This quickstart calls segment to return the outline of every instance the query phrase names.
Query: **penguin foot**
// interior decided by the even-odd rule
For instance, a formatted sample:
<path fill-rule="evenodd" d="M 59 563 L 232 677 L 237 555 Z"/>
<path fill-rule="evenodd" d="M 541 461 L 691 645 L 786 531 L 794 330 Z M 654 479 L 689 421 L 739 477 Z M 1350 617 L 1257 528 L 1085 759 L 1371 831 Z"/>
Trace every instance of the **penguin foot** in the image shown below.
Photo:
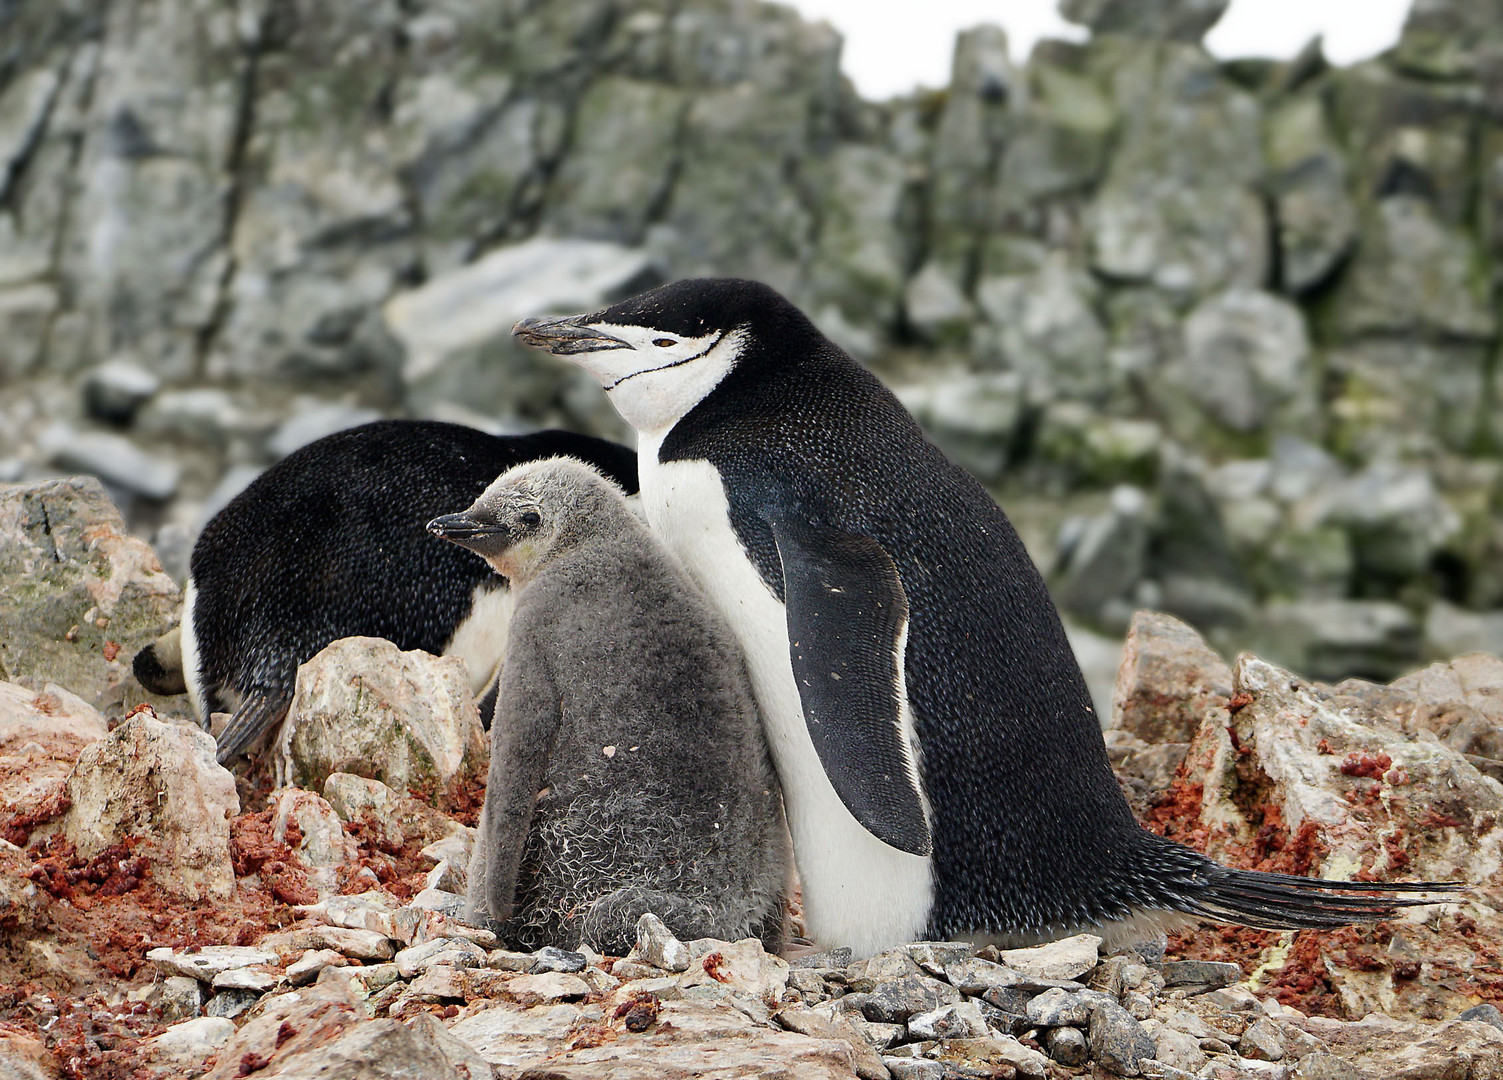
<path fill-rule="evenodd" d="M 290 696 L 269 691 L 250 691 L 245 697 L 218 738 L 217 761 L 224 766 L 237 755 L 285 718 L 291 703 Z"/>

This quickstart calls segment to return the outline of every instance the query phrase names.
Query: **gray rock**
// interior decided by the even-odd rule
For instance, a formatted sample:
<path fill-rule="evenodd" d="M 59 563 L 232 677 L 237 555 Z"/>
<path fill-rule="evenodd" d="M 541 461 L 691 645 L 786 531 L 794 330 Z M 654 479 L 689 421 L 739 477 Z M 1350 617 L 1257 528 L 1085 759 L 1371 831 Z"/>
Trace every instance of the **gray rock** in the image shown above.
<path fill-rule="evenodd" d="M 1138 1076 L 1140 1060 L 1154 1057 L 1155 1043 L 1139 1022 L 1117 1003 L 1107 1001 L 1100 1004 L 1091 1014 L 1087 1036 L 1091 1056 L 1108 1071 L 1125 1076 Z"/>
<path fill-rule="evenodd" d="M 1106 400 L 1115 388 L 1116 379 L 1107 362 L 1107 335 L 1095 312 L 1096 289 L 1087 274 L 1070 266 L 1063 253 L 1050 256 L 1036 274 L 987 278 L 978 283 L 975 299 L 992 326 L 977 333 L 977 351 L 982 361 L 1020 373 L 1031 397 L 1042 400 L 1055 395 L 1098 402 Z"/>
<path fill-rule="evenodd" d="M 908 321 L 928 340 L 941 343 L 963 341 L 975 316 L 974 308 L 966 298 L 955 279 L 939 264 L 930 262 L 909 280 L 904 292 L 904 306 Z"/>
<path fill-rule="evenodd" d="M 1242 970 L 1238 964 L 1207 961 L 1173 961 L 1164 963 L 1160 969 L 1167 987 L 1198 986 L 1214 989 L 1234 985 L 1242 979 Z"/>
<path fill-rule="evenodd" d="M 61 467 L 93 475 L 118 489 L 153 500 L 167 500 L 177 493 L 182 470 L 177 463 L 145 452 L 124 436 L 100 431 L 81 431 L 61 422 L 47 428 L 38 439 L 39 445 L 50 460 Z"/>
<path fill-rule="evenodd" d="M 1435 601 L 1427 612 L 1423 629 L 1426 651 L 1432 655 L 1449 657 L 1474 652 L 1481 652 L 1503 657 L 1503 613 L 1496 612 L 1480 613 L 1465 610 L 1443 601 Z"/>
<path fill-rule="evenodd" d="M 1045 1034 L 1044 1043 L 1050 1058 L 1057 1063 L 1069 1067 L 1084 1065 L 1090 1055 L 1086 1035 L 1076 1027 L 1056 1027 Z"/>
<path fill-rule="evenodd" d="M 1285 288 L 1295 294 L 1304 294 L 1328 281 L 1356 242 L 1358 218 L 1357 209 L 1349 193 L 1349 168 L 1339 142 L 1329 128 L 1326 109 L 1318 94 L 1308 93 L 1279 102 L 1270 112 L 1266 126 L 1268 155 L 1277 215 L 1277 235 Z"/>
<path fill-rule="evenodd" d="M 399 951 L 392 957 L 402 978 L 412 978 L 435 965 L 442 964 L 458 967 L 482 967 L 487 965 L 487 955 L 483 949 L 464 939 L 451 937 L 434 939 Z"/>
<path fill-rule="evenodd" d="M 668 971 L 686 971 L 690 961 L 688 948 L 672 934 L 657 916 L 647 912 L 638 920 L 635 952 L 642 962 Z"/>
<path fill-rule="evenodd" d="M 114 424 L 127 424 L 132 420 L 137 410 L 161 388 L 161 379 L 155 374 L 127 360 L 111 360 L 91 370 L 85 377 L 83 384 L 84 407 L 92 418 Z"/>
<path fill-rule="evenodd" d="M 179 585 L 185 584 L 189 573 L 192 550 L 197 538 L 197 530 L 177 522 L 169 522 L 160 527 L 152 536 L 151 545 L 163 570 Z"/>
<path fill-rule="evenodd" d="M 1042 1027 L 1058 1027 L 1067 1026 L 1084 1027 L 1089 1021 L 1093 1005 L 1092 1001 L 1085 992 L 1070 993 L 1057 988 L 1046 991 L 1029 1001 L 1026 1011 L 1027 1018 L 1035 1025 Z"/>
<path fill-rule="evenodd" d="M 1220 18 L 1229 5 L 1229 0 L 1062 0 L 1060 12 L 1067 20 L 1089 27 L 1095 34 L 1115 34 L 1189 42 L 1198 42 Z"/>
<path fill-rule="evenodd" d="M 1138 611 L 1131 622 L 1112 700 L 1111 725 L 1152 744 L 1191 741 L 1208 709 L 1222 706 L 1231 693 L 1231 670 L 1192 627 L 1166 614 Z"/>
<path fill-rule="evenodd" d="M 204 1002 L 203 991 L 198 978 L 185 975 L 170 975 L 161 981 L 160 990 L 160 1008 L 164 1019 L 171 1021 L 198 1017 Z"/>
<path fill-rule="evenodd" d="M 191 951 L 182 951 L 161 947 L 149 950 L 145 957 L 162 971 L 177 973 L 177 977 L 188 977 L 205 982 L 210 982 L 223 972 L 258 965 L 275 964 L 278 959 L 275 952 L 262 948 L 219 945 L 210 945 Z"/>
<path fill-rule="evenodd" d="M 254 991 L 241 989 L 226 989 L 213 994 L 204 1007 L 204 1011 L 207 1017 L 215 1017 L 232 1020 L 248 1010 L 259 1000 L 260 995 Z"/>
<path fill-rule="evenodd" d="M 1489 1024 L 1503 1031 L 1503 1013 L 1494 1005 L 1490 1003 L 1485 1003 L 1463 1011 L 1457 1016 L 1457 1020 L 1468 1021 L 1475 1021 Z"/>
<path fill-rule="evenodd" d="M 565 950 L 550 946 L 537 950 L 533 955 L 534 959 L 529 971 L 533 974 L 545 972 L 556 972 L 575 973 L 583 971 L 587 965 L 587 960 L 583 953 Z"/>
<path fill-rule="evenodd" d="M 945 1066 L 941 1063 L 920 1058 L 905 1058 L 885 1056 L 881 1059 L 894 1080 L 942 1080 L 946 1075 Z"/>
<path fill-rule="evenodd" d="M 229 1018 L 211 1015 L 174 1024 L 148 1042 L 146 1049 L 152 1061 L 175 1065 L 185 1069 L 199 1065 L 225 1045 L 235 1033 L 235 1026 Z"/>
<path fill-rule="evenodd" d="M 310 443 L 340 431 L 381 419 L 381 414 L 376 410 L 337 404 L 322 404 L 311 406 L 289 418 L 273 432 L 267 442 L 267 451 L 275 458 L 280 458 Z"/>
<path fill-rule="evenodd" d="M 932 1012 L 946 1005 L 959 1004 L 961 993 L 948 984 L 932 978 L 910 975 L 877 985 L 864 1005 L 863 1013 L 867 1020 L 879 1023 L 906 1023 L 914 1015 Z"/>
<path fill-rule="evenodd" d="M 257 466 L 235 465 L 227 469 L 206 499 L 199 516 L 199 526 L 206 525 L 221 510 L 250 485 L 264 470 Z"/>
<path fill-rule="evenodd" d="M 1186 319 L 1183 370 L 1184 385 L 1192 398 L 1220 425 L 1243 433 L 1259 430 L 1276 414 L 1282 422 L 1308 423 L 1315 411 L 1313 371 L 1308 367 L 1310 344 L 1302 313 L 1287 301 L 1260 290 L 1238 288 L 1217 294 L 1200 303 Z"/>
<path fill-rule="evenodd" d="M 1147 498 L 1140 489 L 1121 484 L 1113 491 L 1109 511 L 1086 522 L 1078 538 L 1066 553 L 1055 594 L 1064 608 L 1085 618 L 1101 620 L 1113 601 L 1124 601 L 1145 573 L 1149 535 Z"/>
<path fill-rule="evenodd" d="M 852 949 L 844 947 L 827 952 L 808 953 L 794 957 L 789 960 L 790 966 L 795 969 L 803 968 L 822 969 L 843 969 L 851 964 Z"/>
<path fill-rule="evenodd" d="M 1261 1019 L 1252 1024 L 1244 1031 L 1238 1044 L 1238 1054 L 1247 1059 L 1275 1062 L 1284 1060 L 1287 1053 L 1284 1039 L 1277 1025 L 1266 1019 Z"/>
<path fill-rule="evenodd" d="M 976 1002 L 963 1001 L 934 1010 L 910 1016 L 907 1021 L 907 1030 L 911 1040 L 936 1040 L 983 1037 L 989 1033 L 989 1026 Z"/>
<path fill-rule="evenodd" d="M 1252 634 L 1258 651 L 1272 659 L 1319 679 L 1339 679 L 1353 675 L 1392 677 L 1419 661 L 1420 631 L 1412 613 L 1398 604 L 1382 601 L 1328 600 L 1287 601 L 1275 600 L 1265 607 Z"/>

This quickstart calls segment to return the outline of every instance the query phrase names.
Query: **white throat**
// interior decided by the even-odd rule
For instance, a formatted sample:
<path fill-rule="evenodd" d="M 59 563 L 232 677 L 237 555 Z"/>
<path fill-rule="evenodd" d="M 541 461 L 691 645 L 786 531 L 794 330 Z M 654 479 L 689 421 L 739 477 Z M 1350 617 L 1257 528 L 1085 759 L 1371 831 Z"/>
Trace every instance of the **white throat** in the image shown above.
<path fill-rule="evenodd" d="M 663 348 L 652 343 L 663 335 L 648 328 L 600 324 L 597 328 L 631 344 L 631 349 L 616 349 L 580 355 L 576 360 L 600 381 L 615 409 L 641 434 L 666 432 L 716 387 L 734 367 L 747 342 L 746 330 L 714 331 L 701 337 L 677 339 L 673 345 Z"/>

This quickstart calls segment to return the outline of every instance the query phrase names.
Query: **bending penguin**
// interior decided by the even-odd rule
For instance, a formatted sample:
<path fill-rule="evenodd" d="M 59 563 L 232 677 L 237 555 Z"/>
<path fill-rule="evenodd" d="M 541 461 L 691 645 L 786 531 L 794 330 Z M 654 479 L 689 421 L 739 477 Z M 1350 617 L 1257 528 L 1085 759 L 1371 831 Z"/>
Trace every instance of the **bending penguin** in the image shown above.
<path fill-rule="evenodd" d="M 516 604 L 491 733 L 490 771 L 469 874 L 467 914 L 474 922 L 495 924 L 507 940 L 522 947 L 572 947 L 581 940 L 606 953 L 623 953 L 632 946 L 639 916 L 654 912 L 681 938 L 759 936 L 773 950 L 780 945 L 788 858 L 777 785 L 738 647 L 719 616 L 627 507 L 619 489 L 579 461 L 561 458 L 520 465 L 498 478 L 467 511 L 433 520 L 429 530 L 485 557 L 516 589 Z"/>
<path fill-rule="evenodd" d="M 513 332 L 525 342 L 567 357 L 598 378 L 620 414 L 638 430 L 643 508 L 654 531 L 681 560 L 740 636 L 781 781 L 811 937 L 867 955 L 919 937 L 1026 945 L 1086 930 L 1120 942 L 1183 914 L 1286 930 L 1386 918 L 1420 900 L 1390 894 L 1437 887 L 1321 881 L 1229 869 L 1140 827 L 1116 784 L 1084 681 L 1045 585 L 1010 524 L 982 486 L 933 446 L 894 397 L 785 299 L 759 282 L 714 279 L 679 281 L 586 316 L 526 319 Z"/>
<path fill-rule="evenodd" d="M 202 724 L 215 712 L 234 711 L 218 742 L 218 760 L 226 763 L 282 720 L 292 700 L 297 668 L 330 642 L 346 636 L 383 636 L 402 648 L 454 654 L 465 658 L 477 697 L 493 683 L 505 645 L 511 602 L 509 586 L 479 558 L 428 537 L 424 527 L 430 518 L 473 499 L 504 470 L 523 462 L 567 453 L 591 462 L 628 490 L 636 490 L 635 458 L 628 447 L 559 430 L 505 438 L 447 422 L 387 420 L 350 428 L 301 447 L 266 470 L 207 524 L 192 552 L 180 627 L 139 652 L 132 662 L 135 676 L 155 693 L 187 693 Z"/>

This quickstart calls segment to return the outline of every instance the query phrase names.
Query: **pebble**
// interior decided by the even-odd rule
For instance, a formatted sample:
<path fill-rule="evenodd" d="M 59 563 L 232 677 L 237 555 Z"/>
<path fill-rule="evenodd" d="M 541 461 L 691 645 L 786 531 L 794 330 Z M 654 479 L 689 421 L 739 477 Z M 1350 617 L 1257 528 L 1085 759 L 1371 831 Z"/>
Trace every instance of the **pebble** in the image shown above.
<path fill-rule="evenodd" d="M 252 991 L 236 989 L 227 989 L 215 993 L 208 1001 L 204 1009 L 207 1016 L 229 1019 L 235 1018 L 255 1004 L 260 996 Z"/>
<path fill-rule="evenodd" d="M 412 978 L 436 964 L 445 964 L 456 967 L 487 967 L 488 957 L 484 950 L 464 938 L 437 938 L 400 951 L 392 958 L 396 964 L 398 972 L 405 978 Z"/>
<path fill-rule="evenodd" d="M 176 462 L 148 454 L 124 436 L 102 431 L 79 431 L 59 422 L 45 429 L 37 441 L 50 460 L 61 467 L 95 475 L 107 484 L 131 493 L 155 500 L 168 500 L 177 493 L 182 469 Z"/>
<path fill-rule="evenodd" d="M 904 951 L 922 968 L 931 975 L 942 977 L 947 966 L 969 958 L 974 953 L 974 947 L 970 943 L 950 942 L 918 942 L 904 946 Z"/>
<path fill-rule="evenodd" d="M 1490 1003 L 1485 1003 L 1480 1005 L 1470 1008 L 1459 1014 L 1457 1020 L 1483 1022 L 1503 1031 L 1503 1013 L 1494 1005 Z"/>
<path fill-rule="evenodd" d="M 1234 963 L 1188 960 L 1167 962 L 1160 968 L 1167 987 L 1203 986 L 1212 989 L 1218 989 L 1236 984 L 1242 977 L 1242 969 Z"/>
<path fill-rule="evenodd" d="M 1071 1067 L 1082 1065 L 1088 1060 L 1089 1051 L 1085 1034 L 1076 1027 L 1060 1027 L 1047 1032 L 1044 1038 L 1044 1043 L 1051 1059 L 1062 1065 Z"/>
<path fill-rule="evenodd" d="M 486 966 L 494 970 L 524 973 L 528 972 L 533 964 L 534 958 L 533 954 L 500 949 L 494 949 L 487 953 Z"/>
<path fill-rule="evenodd" d="M 994 988 L 1010 988 L 1016 986 L 1022 977 L 1018 973 L 999 964 L 977 958 L 970 958 L 946 965 L 944 975 L 947 981 L 962 992 L 970 994 L 983 994 Z"/>
<path fill-rule="evenodd" d="M 1087 1035 L 1091 1054 L 1104 1068 L 1130 1077 L 1137 1074 L 1140 1059 L 1154 1057 L 1155 1044 L 1142 1025 L 1119 1004 L 1108 1000 L 1101 1003 L 1092 1011 Z"/>
<path fill-rule="evenodd" d="M 247 990 L 260 994 L 271 990 L 282 981 L 282 974 L 258 966 L 232 969 L 216 975 L 212 982 L 212 988 L 217 991 L 231 989 Z"/>
<path fill-rule="evenodd" d="M 556 972 L 577 973 L 583 971 L 587 965 L 586 957 L 581 953 L 548 946 L 536 951 L 533 955 L 533 961 L 529 969 L 530 973 Z"/>
<path fill-rule="evenodd" d="M 1026 1015 L 1029 1021 L 1036 1026 L 1049 1027 L 1071 1026 L 1084 1027 L 1089 1021 L 1093 1005 L 1084 993 L 1070 993 L 1056 988 L 1048 990 L 1029 1001 L 1026 1007 Z"/>
<path fill-rule="evenodd" d="M 266 449 L 275 458 L 280 458 L 316 440 L 345 429 L 381 419 L 381 414 L 375 410 L 331 403 L 324 403 L 313 406 L 284 421 L 267 440 Z"/>
<path fill-rule="evenodd" d="M 794 968 L 833 969 L 845 969 L 851 965 L 853 952 L 848 946 L 824 952 L 809 953 L 789 960 L 790 966 Z"/>
<path fill-rule="evenodd" d="M 329 949 L 314 949 L 306 952 L 297 960 L 288 966 L 285 973 L 292 986 L 300 986 L 313 982 L 324 968 L 334 966 L 346 966 L 350 960 L 339 952 Z"/>
<path fill-rule="evenodd" d="M 83 390 L 85 408 L 91 417 L 113 424 L 128 424 L 140 406 L 158 392 L 162 385 L 159 377 L 136 364 L 120 360 L 109 360 L 93 369 L 84 377 Z"/>
<path fill-rule="evenodd" d="M 909 1036 L 914 1039 L 932 1039 L 937 1040 L 981 1037 L 989 1034 L 989 1027 L 977 1003 L 967 1001 L 944 1006 L 936 1010 L 911 1016 L 906 1024 Z"/>
<path fill-rule="evenodd" d="M 1147 995 L 1135 992 L 1130 992 L 1122 996 L 1122 1004 L 1134 1018 L 1141 1021 L 1149 1018 L 1153 1013 L 1153 1002 Z"/>
<path fill-rule="evenodd" d="M 388 960 L 393 958 L 394 950 L 391 940 L 384 934 L 376 931 L 329 926 L 312 926 L 294 932 L 292 937 L 296 947 L 308 949 L 331 949 L 353 958 L 364 960 Z"/>
<path fill-rule="evenodd" d="M 1283 1060 L 1287 1052 L 1279 1027 L 1270 1021 L 1265 1019 L 1256 1022 L 1248 1027 L 1242 1034 L 1239 1045 L 1239 1053 L 1244 1058 L 1274 1062 Z"/>
<path fill-rule="evenodd" d="M 203 1005 L 204 999 L 202 987 L 196 978 L 180 975 L 171 975 L 162 980 L 160 987 L 160 1007 L 165 1020 L 185 1019 L 198 1016 Z"/>
<path fill-rule="evenodd" d="M 162 947 L 150 949 L 145 957 L 163 971 L 194 978 L 209 983 L 219 974 L 236 968 L 278 964 L 279 958 L 275 952 L 259 948 L 222 945 L 210 945 L 191 952 Z"/>
<path fill-rule="evenodd" d="M 946 1074 L 945 1067 L 941 1063 L 918 1058 L 907 1058 L 884 1056 L 881 1061 L 887 1068 L 893 1080 L 943 1080 Z"/>
<path fill-rule="evenodd" d="M 590 986 L 576 975 L 563 972 L 547 972 L 542 974 L 517 976 L 507 984 L 508 993 L 520 1004 L 530 1006 L 586 997 L 590 992 Z"/>
<path fill-rule="evenodd" d="M 462 1000 L 467 997 L 469 987 L 468 970 L 447 964 L 435 964 L 424 971 L 409 984 L 408 993 L 415 998 L 434 1000 L 455 999 Z"/>
<path fill-rule="evenodd" d="M 465 892 L 467 878 L 463 868 L 447 859 L 442 859 L 428 873 L 425 879 L 426 889 L 439 890 L 458 895 Z"/>
<path fill-rule="evenodd" d="M 923 976 L 910 975 L 879 985 L 871 994 L 863 1011 L 867 1020 L 883 1023 L 906 1023 L 914 1015 L 933 1011 L 944 1005 L 959 1003 L 961 994 L 948 984 Z"/>
<path fill-rule="evenodd" d="M 649 912 L 642 915 L 636 924 L 636 956 L 643 962 L 660 969 L 678 972 L 687 971 L 690 962 L 689 949 L 666 926 L 657 916 Z"/>
<path fill-rule="evenodd" d="M 851 964 L 845 971 L 846 982 L 853 992 L 873 992 L 879 985 L 908 977 L 921 977 L 926 973 L 906 951 L 900 949 L 878 954 L 863 961 Z"/>
<path fill-rule="evenodd" d="M 1102 939 L 1093 935 L 1082 934 L 1031 948 L 1001 951 L 998 957 L 1000 964 L 1037 979 L 1058 980 L 1073 980 L 1095 968 L 1098 964 L 1099 950 Z"/>
<path fill-rule="evenodd" d="M 171 1026 L 151 1040 L 149 1044 L 154 1058 L 182 1065 L 188 1065 L 201 1062 L 221 1048 L 234 1036 L 236 1029 L 232 1020 L 215 1015 L 186 1020 Z"/>

